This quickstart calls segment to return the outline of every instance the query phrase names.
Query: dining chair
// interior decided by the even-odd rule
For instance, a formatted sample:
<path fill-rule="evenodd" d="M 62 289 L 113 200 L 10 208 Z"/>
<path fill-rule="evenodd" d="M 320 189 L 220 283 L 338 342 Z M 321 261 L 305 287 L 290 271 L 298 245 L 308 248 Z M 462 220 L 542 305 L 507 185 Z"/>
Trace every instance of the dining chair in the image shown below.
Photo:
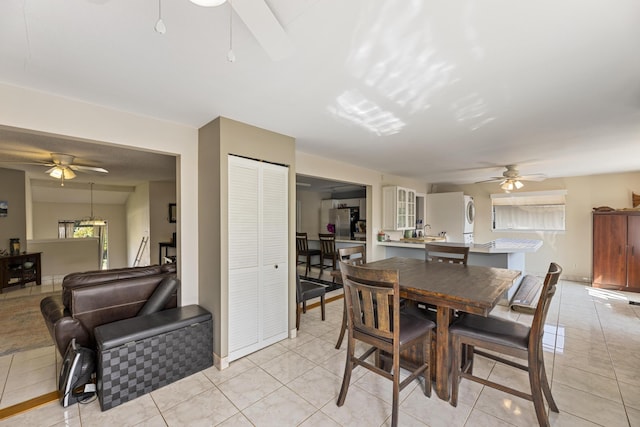
<path fill-rule="evenodd" d="M 414 380 L 422 376 L 424 380 L 424 395 L 431 396 L 430 346 L 431 334 L 435 324 L 431 321 L 400 313 L 399 282 L 399 274 L 397 270 L 380 270 L 357 266 L 341 261 L 340 266 L 347 309 L 348 320 L 347 324 L 348 336 L 347 356 L 342 384 L 336 406 L 342 406 L 345 401 L 350 382 L 352 370 L 356 367 L 361 366 L 392 381 L 393 385 L 392 414 L 392 427 L 398 426 L 399 392 Z M 400 352 L 414 349 L 422 354 L 422 363 L 411 367 L 409 376 L 400 382 Z M 381 368 L 381 352 L 392 359 L 390 372 Z M 371 347 L 358 357 L 354 355 L 357 340 Z M 375 364 L 366 360 L 374 353 Z"/>
<path fill-rule="evenodd" d="M 466 266 L 468 260 L 469 246 L 435 244 L 425 243 L 425 260 L 428 262 L 441 262 L 455 264 L 460 264 Z M 430 304 L 423 304 L 424 308 L 416 308 L 414 303 L 408 305 L 407 309 L 415 314 L 416 313 L 421 313 L 429 319 L 433 321 L 436 321 L 437 306 Z"/>
<path fill-rule="evenodd" d="M 302 264 L 306 262 L 305 271 L 305 276 L 309 274 L 312 265 L 311 262 L 311 257 L 316 256 L 321 256 L 321 252 L 320 249 L 309 249 L 308 244 L 308 237 L 306 232 L 296 232 L 296 255 L 297 265 Z M 305 256 L 305 261 L 301 261 L 298 259 L 302 256 Z"/>
<path fill-rule="evenodd" d="M 322 276 L 323 271 L 326 266 L 326 260 L 332 261 L 331 262 L 332 271 L 336 269 L 338 254 L 336 250 L 335 241 L 335 234 L 329 233 L 319 233 L 320 247 L 320 272 L 319 277 L 323 277 Z"/>
<path fill-rule="evenodd" d="M 355 246 L 342 248 L 338 250 L 339 261 L 345 262 L 354 265 L 363 265 L 366 261 L 366 250 L 364 244 L 359 246 Z M 340 350 L 346 330 L 347 318 L 346 300 L 343 300 L 344 303 L 343 316 L 339 337 L 335 348 Z M 342 285 L 342 279 L 340 275 L 336 280 Z"/>
<path fill-rule="evenodd" d="M 545 278 L 531 326 L 529 327 L 520 323 L 492 316 L 486 317 L 468 314 L 452 325 L 449 329 L 451 339 L 453 356 L 452 361 L 452 391 L 450 405 L 457 406 L 459 382 L 462 377 L 533 402 L 537 418 L 540 426 L 549 426 L 543 395 L 547 401 L 551 411 L 560 412 L 552 396 L 545 370 L 542 342 L 545 321 L 551 300 L 556 290 L 556 285 L 563 269 L 557 264 L 551 263 Z M 474 353 L 528 372 L 530 389 L 528 393 L 473 375 L 473 359 Z M 507 359 L 501 355 L 527 360 L 527 365 Z M 459 363 L 465 355 L 467 361 L 463 364 Z M 491 354 L 478 349 L 490 350 Z"/>
<path fill-rule="evenodd" d="M 298 274 L 296 274 L 296 329 L 299 329 L 301 313 L 306 313 L 306 301 L 315 298 L 320 298 L 321 313 L 321 317 L 324 322 L 325 318 L 325 301 L 326 287 L 322 285 L 305 280 L 301 280 Z"/>
<path fill-rule="evenodd" d="M 438 262 L 456 263 L 459 264 L 467 265 L 469 250 L 469 246 L 448 245 L 425 243 L 425 253 L 427 261 Z"/>

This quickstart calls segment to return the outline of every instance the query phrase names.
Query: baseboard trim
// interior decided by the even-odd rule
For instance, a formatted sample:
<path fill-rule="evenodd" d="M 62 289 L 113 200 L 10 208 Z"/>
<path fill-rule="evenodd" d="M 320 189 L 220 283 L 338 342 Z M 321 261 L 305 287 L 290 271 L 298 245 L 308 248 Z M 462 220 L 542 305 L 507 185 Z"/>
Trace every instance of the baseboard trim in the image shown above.
<path fill-rule="evenodd" d="M 0 420 L 13 416 L 52 402 L 58 400 L 58 394 L 57 390 L 52 392 L 48 393 L 14 405 L 8 407 L 0 410 Z"/>

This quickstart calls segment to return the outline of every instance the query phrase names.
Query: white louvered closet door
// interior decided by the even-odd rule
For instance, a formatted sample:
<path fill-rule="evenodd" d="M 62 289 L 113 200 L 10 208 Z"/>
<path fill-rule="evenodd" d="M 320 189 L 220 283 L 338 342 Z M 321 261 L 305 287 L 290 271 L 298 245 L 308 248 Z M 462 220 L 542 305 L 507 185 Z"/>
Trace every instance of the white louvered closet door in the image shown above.
<path fill-rule="evenodd" d="M 228 202 L 229 228 L 229 362 L 287 337 L 288 311 L 288 168 L 281 166 L 237 157 L 229 155 L 229 198 Z"/>

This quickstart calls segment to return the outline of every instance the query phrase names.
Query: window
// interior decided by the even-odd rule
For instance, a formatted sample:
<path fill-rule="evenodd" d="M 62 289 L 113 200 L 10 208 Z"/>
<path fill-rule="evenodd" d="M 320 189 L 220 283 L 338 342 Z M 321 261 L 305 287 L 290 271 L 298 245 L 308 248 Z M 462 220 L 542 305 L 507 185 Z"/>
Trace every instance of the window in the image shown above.
<path fill-rule="evenodd" d="M 565 231 L 565 202 L 566 190 L 549 191 L 493 194 L 491 194 L 493 231 Z"/>
<path fill-rule="evenodd" d="M 108 269 L 108 240 L 107 225 L 84 225 L 82 220 L 58 220 L 58 237 L 62 239 L 95 237 L 99 239 L 99 249 L 100 269 Z"/>

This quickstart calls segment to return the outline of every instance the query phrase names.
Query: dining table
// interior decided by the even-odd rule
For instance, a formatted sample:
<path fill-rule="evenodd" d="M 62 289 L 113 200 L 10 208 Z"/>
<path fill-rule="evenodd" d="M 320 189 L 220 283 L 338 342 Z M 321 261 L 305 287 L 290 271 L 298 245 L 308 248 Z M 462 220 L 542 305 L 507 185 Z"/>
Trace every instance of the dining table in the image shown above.
<path fill-rule="evenodd" d="M 368 268 L 397 270 L 399 274 L 400 297 L 418 303 L 424 303 L 436 306 L 437 312 L 435 379 L 435 391 L 440 398 L 448 401 L 450 396 L 450 370 L 451 358 L 449 340 L 449 326 L 454 318 L 454 311 L 487 316 L 514 282 L 521 275 L 520 271 L 501 268 L 444 263 L 410 258 L 395 257 L 366 263 L 362 266 Z"/>

